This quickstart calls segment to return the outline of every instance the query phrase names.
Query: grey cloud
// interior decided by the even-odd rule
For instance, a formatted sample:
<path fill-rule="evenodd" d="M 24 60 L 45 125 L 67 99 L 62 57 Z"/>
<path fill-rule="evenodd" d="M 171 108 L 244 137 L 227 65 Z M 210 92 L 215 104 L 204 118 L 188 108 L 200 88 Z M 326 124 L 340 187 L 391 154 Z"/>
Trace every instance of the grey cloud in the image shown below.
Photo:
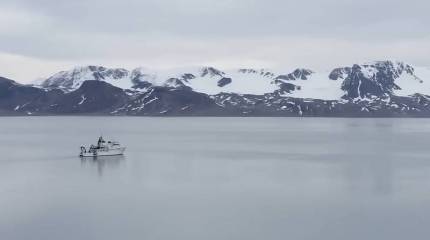
<path fill-rule="evenodd" d="M 427 26 L 430 21 L 430 3 L 424 0 L 395 1 L 389 0 L 299 0 L 148 0 L 72 0 L 2 0 L 0 4 L 0 20 L 8 19 L 0 24 L 0 52 L 48 61 L 61 61 L 71 63 L 78 63 L 91 61 L 120 63 L 125 62 L 139 62 L 159 65 L 176 63 L 181 64 L 205 62 L 229 63 L 254 62 L 273 64 L 307 63 L 312 66 L 354 61 L 370 58 L 394 58 L 420 64 L 429 65 L 430 33 Z"/>
<path fill-rule="evenodd" d="M 104 0 L 84 0 L 66 1 L 44 0 L 5 0 L 10 4 L 40 12 L 55 19 L 59 27 L 63 27 L 74 31 L 131 34 L 143 34 L 160 33 L 191 35 L 196 35 L 203 37 L 241 35 L 251 36 L 256 34 L 275 35 L 287 35 L 296 34 L 312 36 L 327 36 L 338 34 L 345 38 L 352 37 L 361 37 L 369 31 L 373 33 L 370 37 L 399 36 L 411 35 L 420 36 L 429 34 L 424 25 L 430 22 L 430 17 L 426 10 L 430 8 L 430 4 L 423 0 L 412 0 L 400 3 L 396 1 L 380 0 L 375 1 L 369 0 L 356 1 L 346 0 L 342 1 L 334 0 L 303 0 L 299 1 L 283 0 L 175 0 L 168 1 L 158 0 L 139 1 L 135 0 L 122 1 Z"/>

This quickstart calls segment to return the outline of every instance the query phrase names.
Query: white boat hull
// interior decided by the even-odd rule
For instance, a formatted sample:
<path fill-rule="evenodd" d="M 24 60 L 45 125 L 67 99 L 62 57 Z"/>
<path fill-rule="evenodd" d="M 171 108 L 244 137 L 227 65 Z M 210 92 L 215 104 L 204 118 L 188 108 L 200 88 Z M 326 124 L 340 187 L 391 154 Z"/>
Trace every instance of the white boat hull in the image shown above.
<path fill-rule="evenodd" d="M 106 150 L 102 149 L 96 149 L 95 151 L 91 152 L 84 152 L 80 154 L 80 157 L 89 157 L 106 156 L 112 156 L 123 155 L 124 152 L 126 148 L 124 147 L 119 148 Z"/>

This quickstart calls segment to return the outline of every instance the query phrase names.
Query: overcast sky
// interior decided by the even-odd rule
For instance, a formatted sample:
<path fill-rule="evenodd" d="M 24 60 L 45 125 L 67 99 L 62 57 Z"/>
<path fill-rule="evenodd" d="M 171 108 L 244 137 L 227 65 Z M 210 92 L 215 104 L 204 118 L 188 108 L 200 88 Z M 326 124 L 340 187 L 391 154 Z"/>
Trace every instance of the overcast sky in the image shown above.
<path fill-rule="evenodd" d="M 130 68 L 141 66 L 161 68 L 194 65 L 211 65 L 222 68 L 239 67 L 257 67 L 280 68 L 307 67 L 317 70 L 374 60 L 395 59 L 421 66 L 430 66 L 430 3 L 426 0 L 393 1 L 388 0 L 192 0 L 7 0 L 0 0 L 0 75 L 24 82 L 29 82 L 40 77 L 46 77 L 57 71 L 88 64 Z"/>

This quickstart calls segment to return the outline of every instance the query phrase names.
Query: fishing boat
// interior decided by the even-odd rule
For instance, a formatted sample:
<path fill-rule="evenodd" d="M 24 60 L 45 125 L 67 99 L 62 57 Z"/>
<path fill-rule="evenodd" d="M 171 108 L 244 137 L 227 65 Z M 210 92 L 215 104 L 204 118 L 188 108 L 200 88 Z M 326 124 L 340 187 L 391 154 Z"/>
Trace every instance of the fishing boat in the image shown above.
<path fill-rule="evenodd" d="M 89 157 L 106 156 L 110 156 L 123 155 L 126 148 L 121 146 L 119 142 L 113 141 L 105 141 L 101 135 L 98 140 L 97 145 L 91 145 L 88 150 L 83 146 L 82 145 L 80 149 L 81 151 L 79 155 L 81 157 Z"/>

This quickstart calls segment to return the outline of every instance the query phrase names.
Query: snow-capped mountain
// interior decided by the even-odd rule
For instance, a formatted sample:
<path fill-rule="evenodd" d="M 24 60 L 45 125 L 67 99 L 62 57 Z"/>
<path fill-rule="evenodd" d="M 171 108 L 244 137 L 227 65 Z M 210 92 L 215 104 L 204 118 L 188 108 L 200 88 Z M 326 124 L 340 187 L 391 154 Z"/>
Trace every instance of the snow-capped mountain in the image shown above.
<path fill-rule="evenodd" d="M 126 85 L 124 81 L 120 81 L 129 76 L 129 71 L 121 68 L 116 69 L 112 69 L 99 66 L 86 66 L 84 67 L 77 67 L 71 70 L 67 71 L 62 71 L 55 74 L 42 82 L 41 86 L 47 88 L 57 88 L 68 91 L 72 91 L 77 89 L 81 86 L 84 81 L 89 80 L 105 81 L 114 85 L 118 84 L 121 87 L 126 88 L 131 84 Z"/>
<path fill-rule="evenodd" d="M 415 69 L 410 65 L 400 62 L 384 61 L 361 65 L 354 65 L 350 68 L 344 68 L 340 70 L 344 80 L 341 88 L 346 92 L 346 96 L 350 98 L 365 98 L 375 96 L 379 97 L 391 95 L 403 96 L 421 92 L 425 89 L 421 89 L 430 83 L 430 78 L 427 82 L 421 79 L 415 74 Z M 332 77 L 336 75 L 335 73 L 331 73 Z M 410 89 L 414 87 L 415 85 L 415 89 Z M 427 95 L 430 92 L 426 92 Z"/>
<path fill-rule="evenodd" d="M 123 89 L 142 90 L 156 86 L 190 90 L 211 95 L 222 93 L 253 94 L 258 95 L 277 92 L 285 97 L 306 98 L 329 100 L 338 100 L 343 97 L 350 98 L 364 98 L 374 96 L 380 97 L 387 94 L 392 94 L 400 96 L 407 96 L 416 93 L 430 94 L 430 87 L 429 70 L 420 68 L 418 72 L 411 66 L 402 62 L 386 61 L 381 61 L 360 65 L 356 64 L 350 67 L 342 67 L 326 72 L 319 72 L 302 68 L 279 71 L 273 71 L 265 69 L 229 69 L 223 70 L 212 67 L 199 67 L 184 69 L 156 70 L 145 68 L 137 68 L 130 71 L 122 68 L 115 68 L 111 69 L 97 66 L 80 67 L 67 71 L 60 72 L 45 80 L 40 86 L 47 88 L 57 88 L 70 92 L 79 88 L 85 80 L 91 80 L 104 81 L 112 85 Z"/>
<path fill-rule="evenodd" d="M 129 89 L 133 90 L 146 89 L 151 86 L 169 87 L 174 88 L 189 89 L 193 91 L 212 95 L 222 93 L 254 94 L 258 95 L 280 91 L 286 96 L 297 97 L 314 97 L 324 99 L 337 99 L 341 97 L 342 93 L 340 89 L 341 82 L 332 80 L 325 76 L 325 73 L 316 73 L 307 69 L 293 69 L 292 71 L 284 73 L 276 73 L 272 71 L 264 69 L 236 69 L 220 70 L 213 67 L 200 67 L 184 69 L 157 70 L 153 70 L 146 68 L 137 68 L 130 71 L 123 69 L 110 69 L 102 67 L 92 66 L 87 66 L 57 73 L 44 81 L 40 86 L 50 89 L 59 89 L 69 92 L 76 90 L 87 80 L 91 80 L 104 81 L 114 86 L 124 89 Z"/>
<path fill-rule="evenodd" d="M 378 61 L 369 63 L 336 68 L 330 71 L 321 72 L 305 68 L 284 68 L 275 70 L 247 68 L 237 69 L 221 69 L 213 67 L 196 67 L 161 70 L 145 68 L 128 69 L 96 66 L 77 67 L 71 70 L 57 73 L 45 80 L 38 86 L 23 85 L 7 79 L 0 79 L 0 114 L 98 114 L 121 115 L 211 115 L 222 116 L 226 115 L 263 116 L 426 116 L 430 117 L 430 68 L 414 67 L 406 63 L 393 61 Z"/>

